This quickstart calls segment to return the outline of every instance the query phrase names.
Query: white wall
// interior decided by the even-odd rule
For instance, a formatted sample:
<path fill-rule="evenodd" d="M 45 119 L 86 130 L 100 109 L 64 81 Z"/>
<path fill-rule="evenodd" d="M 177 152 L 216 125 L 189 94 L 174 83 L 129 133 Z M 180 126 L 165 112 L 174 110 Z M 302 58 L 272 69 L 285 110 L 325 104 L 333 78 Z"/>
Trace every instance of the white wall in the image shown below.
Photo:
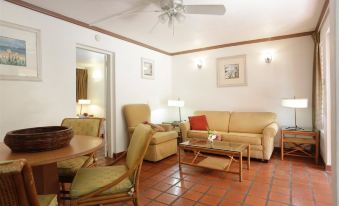
<path fill-rule="evenodd" d="M 330 30 L 330 19 L 327 17 L 322 26 L 320 33 L 320 50 L 322 61 L 321 59 L 321 64 L 324 68 L 325 87 L 324 98 L 325 103 L 324 108 L 324 124 L 323 129 L 320 133 L 320 147 L 321 155 L 326 165 L 331 165 L 331 127 L 333 123 L 331 121 L 332 117 L 331 104 L 332 100 L 331 93 L 331 75 L 330 58 L 331 54 L 330 49 L 330 40 L 329 36 L 331 31 Z"/>
<path fill-rule="evenodd" d="M 173 57 L 173 93 L 185 101 L 185 107 L 182 114 L 185 118 L 196 110 L 215 110 L 238 111 L 268 111 L 277 113 L 279 125 L 294 125 L 294 112 L 290 109 L 281 107 L 281 98 L 298 97 L 308 98 L 311 104 L 312 97 L 312 75 L 313 53 L 313 41 L 311 36 L 268 42 L 219 49 L 177 56 Z M 216 66 L 216 58 L 238 55 L 246 54 L 247 76 L 247 86 L 217 88 Z M 308 127 L 312 126 L 312 117 L 311 106 L 310 104 L 308 109 L 301 109 L 297 111 L 297 122 L 299 126 Z M 268 51 L 273 52 L 273 60 L 270 64 L 264 63 L 264 54 Z M 199 58 L 204 60 L 204 65 L 201 70 L 197 69 L 195 62 Z"/>
<path fill-rule="evenodd" d="M 96 32 L 20 7 L 4 1 L 0 1 L 0 19 L 6 21 L 42 30 L 41 31 L 42 69 L 42 82 L 16 81 L 0 81 L 0 140 L 1 142 L 6 132 L 11 130 L 30 127 L 49 125 L 59 125 L 64 117 L 75 116 L 76 112 L 75 108 L 75 83 L 76 79 L 75 75 L 76 61 L 76 44 L 81 44 L 107 50 L 115 53 L 115 70 L 116 118 L 116 143 L 114 151 L 119 152 L 124 150 L 126 146 L 126 136 L 124 123 L 121 109 L 124 104 L 131 103 L 145 103 L 149 102 L 155 111 L 152 117 L 155 122 L 160 122 L 167 119 L 166 102 L 171 92 L 171 57 L 157 52 L 101 34 L 101 41 L 97 42 L 94 38 Z M 140 61 L 141 57 L 153 59 L 155 63 L 155 80 L 147 80 L 141 79 Z"/>

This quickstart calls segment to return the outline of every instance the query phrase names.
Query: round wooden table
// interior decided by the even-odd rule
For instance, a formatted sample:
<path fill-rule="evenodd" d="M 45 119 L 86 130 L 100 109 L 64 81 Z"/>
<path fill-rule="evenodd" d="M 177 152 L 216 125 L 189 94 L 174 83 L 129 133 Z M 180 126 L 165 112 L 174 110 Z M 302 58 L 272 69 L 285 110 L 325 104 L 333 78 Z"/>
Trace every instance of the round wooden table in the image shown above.
<path fill-rule="evenodd" d="M 59 186 L 57 166 L 57 162 L 85 155 L 96 151 L 104 146 L 104 142 L 102 138 L 89 136 L 75 135 L 72 139 L 69 146 L 60 149 L 42 152 L 30 153 L 14 153 L 2 142 L 0 142 L 0 161 L 7 160 L 26 159 L 28 163 L 32 166 L 33 173 L 36 185 L 37 190 L 39 194 L 59 194 Z"/>

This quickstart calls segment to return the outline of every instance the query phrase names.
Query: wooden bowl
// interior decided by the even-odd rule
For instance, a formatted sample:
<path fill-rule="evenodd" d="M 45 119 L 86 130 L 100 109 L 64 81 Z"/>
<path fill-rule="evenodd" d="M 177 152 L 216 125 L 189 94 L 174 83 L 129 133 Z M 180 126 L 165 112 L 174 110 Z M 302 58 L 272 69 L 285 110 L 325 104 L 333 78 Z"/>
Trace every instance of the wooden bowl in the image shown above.
<path fill-rule="evenodd" d="M 67 146 L 70 142 L 74 135 L 73 130 L 70 128 L 62 126 L 49 126 L 47 127 L 40 127 L 23 129 L 19 130 L 11 131 L 7 133 L 4 139 L 5 144 L 14 152 L 38 152 L 58 149 Z"/>

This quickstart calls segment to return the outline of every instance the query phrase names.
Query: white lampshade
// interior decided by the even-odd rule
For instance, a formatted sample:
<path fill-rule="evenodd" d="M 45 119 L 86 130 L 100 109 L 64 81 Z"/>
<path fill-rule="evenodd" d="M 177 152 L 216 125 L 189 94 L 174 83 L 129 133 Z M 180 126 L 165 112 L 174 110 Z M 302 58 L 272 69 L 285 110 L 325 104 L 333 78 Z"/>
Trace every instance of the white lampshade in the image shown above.
<path fill-rule="evenodd" d="M 302 98 L 296 99 L 292 98 L 294 99 L 282 99 L 281 104 L 283 107 L 294 108 L 307 108 L 308 106 L 308 99 Z"/>
<path fill-rule="evenodd" d="M 84 105 L 88 105 L 91 104 L 91 100 L 87 99 L 79 99 L 78 102 L 78 104 Z"/>
<path fill-rule="evenodd" d="M 168 106 L 175 107 L 184 107 L 184 101 L 182 100 L 168 100 Z"/>

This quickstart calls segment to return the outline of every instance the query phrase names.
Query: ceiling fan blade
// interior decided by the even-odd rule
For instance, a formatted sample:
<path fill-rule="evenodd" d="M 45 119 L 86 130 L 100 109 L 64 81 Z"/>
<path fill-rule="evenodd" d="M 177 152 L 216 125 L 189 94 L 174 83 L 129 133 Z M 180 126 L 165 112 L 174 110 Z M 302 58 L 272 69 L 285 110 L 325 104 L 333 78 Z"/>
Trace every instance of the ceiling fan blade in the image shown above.
<path fill-rule="evenodd" d="M 215 15 L 224 15 L 226 11 L 226 9 L 224 5 L 184 5 L 184 9 L 185 13 L 190 14 L 198 14 Z"/>

